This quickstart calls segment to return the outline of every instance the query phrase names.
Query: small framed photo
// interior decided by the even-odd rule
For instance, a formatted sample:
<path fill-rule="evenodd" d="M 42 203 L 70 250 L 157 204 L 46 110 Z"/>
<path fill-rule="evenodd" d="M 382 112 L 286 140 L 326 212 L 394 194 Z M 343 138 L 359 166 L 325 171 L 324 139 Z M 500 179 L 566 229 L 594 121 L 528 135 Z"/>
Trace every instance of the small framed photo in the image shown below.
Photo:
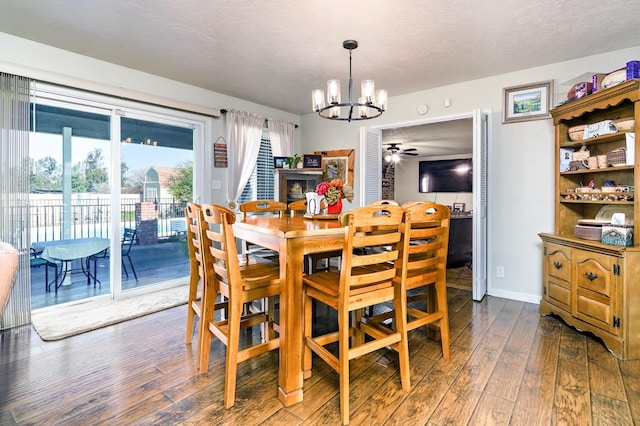
<path fill-rule="evenodd" d="M 277 169 L 283 169 L 286 161 L 288 157 L 284 156 L 285 157 L 273 157 L 274 164 L 274 168 Z"/>
<path fill-rule="evenodd" d="M 553 86 L 553 80 L 549 80 L 525 85 L 509 87 L 503 89 L 503 110 L 504 112 L 503 123 L 508 123 L 551 118 L 550 112 Z"/>
<path fill-rule="evenodd" d="M 454 203 L 453 206 L 453 212 L 457 212 L 461 213 L 464 212 L 465 207 L 465 203 Z"/>
<path fill-rule="evenodd" d="M 309 168 L 320 169 L 322 166 L 322 156 L 320 155 L 306 155 L 306 153 L 303 157 L 303 167 L 305 168 Z"/>

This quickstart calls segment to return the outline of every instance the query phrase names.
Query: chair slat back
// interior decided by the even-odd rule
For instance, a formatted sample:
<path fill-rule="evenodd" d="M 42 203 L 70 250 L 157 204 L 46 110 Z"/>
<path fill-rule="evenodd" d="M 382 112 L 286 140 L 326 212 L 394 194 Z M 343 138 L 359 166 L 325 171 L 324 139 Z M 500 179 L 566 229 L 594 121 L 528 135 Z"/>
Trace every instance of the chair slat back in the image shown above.
<path fill-rule="evenodd" d="M 382 200 L 377 200 L 370 203 L 369 205 L 372 206 L 388 205 L 399 206 L 400 204 L 394 200 L 384 199 L 380 199 Z"/>
<path fill-rule="evenodd" d="M 232 225 L 235 223 L 236 215 L 229 209 L 221 206 L 210 204 L 202 206 L 202 215 L 204 227 L 202 237 L 207 239 L 207 250 L 202 250 L 205 254 L 205 269 L 214 273 L 220 280 L 217 285 L 228 286 L 228 292 L 222 291 L 229 297 L 237 292 L 240 292 L 241 278 L 237 247 Z"/>
<path fill-rule="evenodd" d="M 137 229 L 131 228 L 124 228 L 123 235 L 121 242 L 122 255 L 127 255 L 130 251 L 134 241 L 136 240 Z"/>
<path fill-rule="evenodd" d="M 297 214 L 302 214 L 306 213 L 307 209 L 307 201 L 306 199 L 302 199 L 290 203 L 288 204 L 288 208 L 291 214 L 291 216 L 295 216 Z"/>
<path fill-rule="evenodd" d="M 450 221 L 450 209 L 444 205 L 430 202 L 425 202 L 407 207 L 407 212 L 411 218 L 411 227 L 409 233 L 410 244 L 408 249 L 407 274 L 407 288 L 414 286 L 432 283 L 439 279 L 445 279 Z"/>
<path fill-rule="evenodd" d="M 202 268 L 201 241 L 199 237 L 199 221 L 201 206 L 196 203 L 188 203 L 185 209 L 185 216 L 187 224 L 186 233 L 189 253 L 191 273 L 191 279 L 194 280 L 200 277 L 200 279 L 204 278 L 204 271 Z"/>
<path fill-rule="evenodd" d="M 243 218 L 246 218 L 247 213 L 261 213 L 278 212 L 281 216 L 287 211 L 287 207 L 286 203 L 272 200 L 253 200 L 255 201 L 250 201 L 240 204 L 239 209 L 243 216 Z"/>
<path fill-rule="evenodd" d="M 409 220 L 402 207 L 390 205 L 370 206 L 345 211 L 339 218 L 341 222 L 345 227 L 345 246 L 342 259 L 340 291 L 346 291 L 365 286 L 391 284 L 392 280 L 401 278 L 406 260 L 403 255 L 407 250 L 406 243 L 403 236 L 408 232 Z"/>

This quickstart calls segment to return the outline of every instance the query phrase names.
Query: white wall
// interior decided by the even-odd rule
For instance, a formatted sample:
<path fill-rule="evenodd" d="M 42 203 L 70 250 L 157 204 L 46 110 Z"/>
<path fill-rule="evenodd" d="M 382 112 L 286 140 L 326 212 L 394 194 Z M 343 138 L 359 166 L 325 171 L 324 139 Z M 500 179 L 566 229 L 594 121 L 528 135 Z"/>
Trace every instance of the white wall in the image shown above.
<path fill-rule="evenodd" d="M 0 71 L 32 78 L 43 81 L 109 93 L 125 91 L 130 94 L 131 99 L 136 99 L 138 93 L 151 95 L 181 103 L 211 108 L 226 109 L 236 109 L 255 113 L 268 117 L 279 118 L 299 124 L 301 117 L 289 113 L 160 77 L 116 65 L 20 38 L 0 32 L 0 44 L 2 51 L 0 58 Z M 207 172 L 207 180 L 204 194 L 211 194 L 200 201 L 227 205 L 227 168 L 213 168 L 212 147 L 209 147 L 211 168 Z M 227 137 L 224 133 L 224 114 L 221 118 L 213 120 L 210 145 L 221 136 Z M 221 190 L 211 190 L 209 179 L 222 181 Z"/>
<path fill-rule="evenodd" d="M 425 117 L 417 115 L 417 105 L 424 103 L 430 106 L 427 118 L 457 117 L 462 114 L 468 114 L 475 108 L 491 111 L 489 127 L 490 139 L 488 163 L 488 183 L 489 247 L 488 284 L 489 294 L 533 302 L 540 301 L 542 285 L 542 265 L 541 244 L 537 233 L 553 231 L 553 193 L 554 189 L 553 172 L 554 150 L 553 129 L 551 119 L 506 124 L 502 124 L 502 88 L 554 79 L 554 87 L 585 73 L 599 72 L 606 73 L 624 66 L 627 61 L 640 59 L 640 46 L 637 47 L 487 78 L 389 98 L 389 110 L 381 117 L 365 124 L 370 126 L 383 127 L 398 124 L 424 121 Z M 302 153 L 320 149 L 343 149 L 352 148 L 356 150 L 355 188 L 358 189 L 359 159 L 359 123 L 329 122 L 312 113 L 302 117 Z M 495 278 L 496 266 L 504 266 L 505 278 Z M 451 107 L 444 108 L 444 98 L 451 98 Z"/>
<path fill-rule="evenodd" d="M 430 106 L 427 118 L 459 117 L 479 108 L 490 111 L 490 139 L 488 165 L 489 235 L 489 293 L 498 296 L 537 302 L 541 295 L 541 245 L 537 233 L 553 231 L 553 127 L 550 119 L 502 125 L 502 88 L 553 79 L 556 86 L 587 72 L 608 72 L 621 67 L 629 60 L 640 59 L 640 47 L 580 59 L 389 98 L 389 110 L 381 117 L 366 124 L 377 127 L 424 122 L 424 117 L 417 115 L 416 107 L 424 102 Z M 359 123 L 334 122 L 323 119 L 312 113 L 301 117 L 239 99 L 136 71 L 0 33 L 2 52 L 0 71 L 44 79 L 53 82 L 77 83 L 77 88 L 89 81 L 112 87 L 119 87 L 203 106 L 228 109 L 234 108 L 288 120 L 300 124 L 297 153 L 311 153 L 316 150 L 356 149 L 354 188 L 359 186 Z M 211 202 L 226 203 L 226 169 L 212 169 L 212 179 L 223 180 L 222 190 L 212 192 Z M 213 126 L 212 143 L 223 133 L 223 120 L 216 119 Z M 497 265 L 504 267 L 505 278 L 494 278 Z M 443 102 L 445 98 L 451 98 L 451 106 L 445 109 Z M 358 192 L 352 206 L 359 205 Z"/>

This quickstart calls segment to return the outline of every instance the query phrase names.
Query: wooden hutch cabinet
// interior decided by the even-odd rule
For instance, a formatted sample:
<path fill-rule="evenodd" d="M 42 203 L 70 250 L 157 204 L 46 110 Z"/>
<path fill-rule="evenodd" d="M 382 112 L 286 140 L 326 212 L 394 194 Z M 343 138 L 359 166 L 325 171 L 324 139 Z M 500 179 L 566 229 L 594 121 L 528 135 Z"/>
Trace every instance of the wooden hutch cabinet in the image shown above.
<path fill-rule="evenodd" d="M 560 171 L 561 157 L 564 149 L 579 150 L 584 144 L 589 150 L 591 156 L 604 155 L 618 148 L 626 146 L 627 133 L 636 133 L 640 127 L 640 80 L 629 81 L 557 107 L 551 111 L 555 128 L 555 225 L 553 234 L 542 233 L 543 261 L 543 298 L 540 305 L 541 315 L 556 314 L 570 325 L 599 337 L 613 354 L 623 359 L 640 358 L 640 225 L 633 228 L 633 246 L 620 246 L 603 244 L 599 241 L 575 237 L 575 229 L 579 220 L 594 219 L 605 206 L 613 211 L 617 209 L 633 214 L 634 218 L 640 217 L 640 202 L 630 191 L 626 200 L 612 199 L 603 195 L 583 198 L 573 197 L 575 189 L 593 180 L 596 188 L 603 186 L 605 181 L 613 181 L 618 185 L 630 186 L 631 191 L 640 183 L 640 148 L 635 147 L 631 164 L 603 168 Z M 569 127 L 625 118 L 635 119 L 634 127 L 627 131 L 603 135 L 574 142 L 568 136 Z"/>

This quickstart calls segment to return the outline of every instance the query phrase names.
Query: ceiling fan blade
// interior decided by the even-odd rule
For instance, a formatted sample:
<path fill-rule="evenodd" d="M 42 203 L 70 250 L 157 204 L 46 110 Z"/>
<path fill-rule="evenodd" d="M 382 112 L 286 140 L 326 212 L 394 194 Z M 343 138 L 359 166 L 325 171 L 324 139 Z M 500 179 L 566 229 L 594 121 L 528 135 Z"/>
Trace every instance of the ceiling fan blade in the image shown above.
<path fill-rule="evenodd" d="M 403 155 L 416 156 L 417 156 L 420 154 L 416 152 L 402 152 Z"/>
<path fill-rule="evenodd" d="M 417 151 L 417 149 L 415 148 L 406 148 L 408 149 L 404 149 L 403 152 L 413 151 Z"/>

